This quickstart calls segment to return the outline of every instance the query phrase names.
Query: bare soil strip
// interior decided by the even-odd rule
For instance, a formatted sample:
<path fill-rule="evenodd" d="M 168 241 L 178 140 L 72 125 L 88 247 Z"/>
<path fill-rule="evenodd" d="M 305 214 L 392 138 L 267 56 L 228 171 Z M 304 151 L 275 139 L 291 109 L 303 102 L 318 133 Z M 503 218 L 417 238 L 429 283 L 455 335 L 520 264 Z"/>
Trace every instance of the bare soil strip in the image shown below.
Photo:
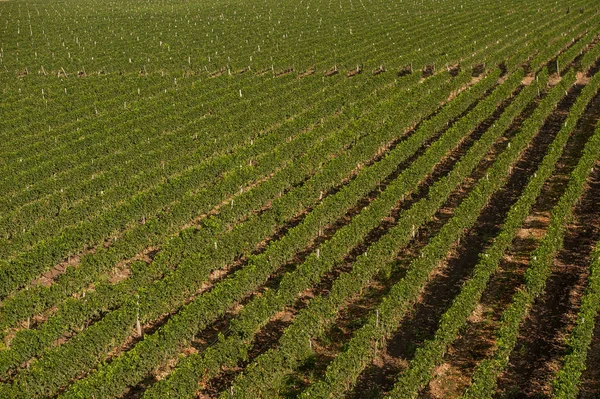
<path fill-rule="evenodd" d="M 600 191 L 600 170 L 596 167 L 592 177 L 588 182 L 589 186 L 575 210 L 573 222 L 568 226 L 564 242 L 564 247 L 558 254 L 554 263 L 553 272 L 548 281 L 545 294 L 536 301 L 520 331 L 520 337 L 506 372 L 499 380 L 497 396 L 510 395 L 514 392 L 519 392 L 519 397 L 536 398 L 549 396 L 552 391 L 551 382 L 567 349 L 564 344 L 564 340 L 573 326 L 585 287 L 589 271 L 590 255 L 600 233 L 600 208 L 597 201 Z M 586 111 L 569 143 L 567 154 L 562 160 L 556 175 L 557 190 L 563 191 L 568 180 L 566 172 L 574 168 L 581 154 L 583 147 L 592 133 L 600 115 L 600 94 Z"/>
<path fill-rule="evenodd" d="M 453 397 L 459 395 L 464 391 L 478 362 L 488 355 L 494 345 L 495 337 L 495 329 L 503 311 L 509 304 L 513 294 L 522 281 L 524 272 L 527 267 L 529 253 L 535 248 L 547 225 L 549 211 L 563 192 L 556 192 L 554 185 L 547 182 L 541 195 L 523 229 L 518 233 L 518 237 L 500 265 L 499 272 L 493 276 L 482 298 L 480 306 L 472 316 L 462 334 L 449 349 L 443 364 L 436 371 L 423 396 L 432 398 Z M 522 179 L 520 192 L 526 183 L 527 178 L 535 169 L 545 154 L 547 147 L 561 128 L 570 108 L 581 91 L 582 86 L 574 86 L 568 91 L 568 95 L 560 102 L 556 110 L 546 121 L 540 132 L 517 167 L 514 175 L 520 174 Z M 565 157 L 570 157 L 574 150 L 571 139 L 559 164 L 564 162 Z M 516 200 L 509 197 L 505 201 L 510 205 Z M 511 181 L 507 187 L 511 187 L 514 176 L 511 176 Z M 561 170 L 561 175 L 571 172 Z"/>
<path fill-rule="evenodd" d="M 319 284 L 303 293 L 294 305 L 281 312 L 265 326 L 257 336 L 253 348 L 250 352 L 247 360 L 233 369 L 227 369 L 218 377 L 206 383 L 202 393 L 201 397 L 213 397 L 228 387 L 239 372 L 255 358 L 276 344 L 284 330 L 293 320 L 298 311 L 306 307 L 312 297 L 328 293 L 333 282 L 341 273 L 350 270 L 355 259 L 367 250 L 370 245 L 375 242 L 391 228 L 396 225 L 400 213 L 422 198 L 427 195 L 427 187 L 434 181 L 447 174 L 460 157 L 484 131 L 475 133 L 464 139 L 460 146 L 451 153 L 448 157 L 441 160 L 433 171 L 418 188 L 416 192 L 405 196 L 404 200 L 400 201 L 389 216 L 385 218 L 379 226 L 371 232 L 361 244 L 352 250 L 346 258 L 333 270 L 325 275 Z M 359 212 L 371 202 L 412 163 L 427 150 L 430 144 L 436 140 L 459 119 L 475 107 L 476 102 L 456 118 L 450 120 L 446 128 L 427 141 L 424 146 L 411 157 L 397 166 L 396 170 L 384 180 L 378 188 L 372 191 L 333 225 L 328 227 L 318 239 L 319 243 L 327 240 L 339 229 L 350 222 Z M 306 366 L 303 370 L 323 371 L 328 362 L 318 355 L 314 362 Z M 273 276 L 264 288 L 275 289 L 283 273 Z M 301 262 L 294 262 L 286 266 L 286 271 L 292 270 Z M 427 120 L 438 113 L 440 109 L 423 119 Z M 422 121 L 407 134 L 411 134 L 421 125 Z M 399 143 L 395 142 L 389 149 L 393 148 Z M 487 96 L 493 89 L 492 87 L 485 95 Z M 320 345 L 316 341 L 315 348 Z M 317 353 L 322 352 L 317 348 Z"/>
<path fill-rule="evenodd" d="M 581 379 L 579 399 L 597 399 L 600 395 L 600 313 L 596 318 L 594 336 L 588 352 L 586 367 Z"/>
<path fill-rule="evenodd" d="M 558 130 L 538 135 L 517 165 L 506 186 L 492 197 L 490 203 L 480 215 L 474 229 L 470 230 L 464 238 L 448 256 L 417 304 L 412 313 L 395 336 L 388 342 L 386 355 L 399 367 L 392 367 L 388 364 L 383 367 L 371 367 L 372 374 L 367 371 L 362 377 L 362 381 L 356 385 L 352 398 L 360 398 L 372 394 L 362 391 L 369 381 L 378 380 L 378 386 L 372 388 L 373 393 L 381 394 L 389 391 L 393 386 L 398 375 L 413 356 L 415 350 L 423 341 L 432 337 L 437 328 L 439 319 L 451 304 L 453 299 L 461 290 L 463 281 L 467 279 L 479 258 L 479 254 L 488 246 L 499 231 L 505 215 L 517 199 L 527 183 L 528 177 L 535 169 Z M 493 151 L 480 166 L 476 179 L 484 178 L 484 171 L 490 166 L 497 154 L 506 144 L 506 139 L 495 145 Z M 525 118 L 520 118 L 511 128 L 507 136 L 514 135 Z"/>
<path fill-rule="evenodd" d="M 507 143 L 505 138 L 498 141 L 491 152 L 472 175 L 464 181 L 460 188 L 456 191 L 438 212 L 432 221 L 418 231 L 417 237 L 411 242 L 409 246 L 400 250 L 398 257 L 398 263 L 395 268 L 384 273 L 365 290 L 365 294 L 350 303 L 347 309 L 342 311 L 335 326 L 330 331 L 327 338 L 318 342 L 317 357 L 309 372 L 314 375 L 320 374 L 334 356 L 342 350 L 343 344 L 351 338 L 355 330 L 361 326 L 365 316 L 369 314 L 392 285 L 403 277 L 406 266 L 439 230 L 452 215 L 453 210 L 468 194 L 477 181 L 485 175 L 485 171 L 493 161 L 496 153 L 500 151 Z M 356 385 L 355 392 L 351 393 L 349 397 L 369 397 L 369 395 L 378 394 L 380 385 L 384 384 L 381 374 L 394 375 L 399 368 L 403 368 L 403 359 L 396 355 L 396 348 L 391 343 L 384 352 L 380 352 L 372 367 L 365 371 Z M 429 187 L 437 180 L 448 173 L 476 140 L 490 127 L 512 100 L 508 100 L 496 110 L 493 116 L 480 125 L 450 156 L 440 162 L 434 172 L 416 194 L 420 197 L 426 196 Z"/>
<path fill-rule="evenodd" d="M 284 274 L 293 270 L 304 261 L 307 256 L 311 253 L 322 243 L 328 240 L 341 228 L 351 222 L 352 218 L 371 202 L 407 167 L 426 150 L 430 143 L 436 140 L 442 134 L 439 133 L 432 138 L 416 153 L 400 164 L 393 173 L 382 182 L 379 187 L 360 200 L 355 206 L 333 224 L 323 227 L 321 235 L 315 239 L 313 243 L 270 277 L 268 281 L 259 289 L 244 299 L 235 310 L 229 312 L 200 334 L 190 346 L 181 350 L 193 352 L 202 350 L 216 342 L 219 333 L 227 334 L 229 322 L 237 314 L 237 310 L 257 295 L 271 289 L 276 289 Z M 249 360 L 244 362 L 244 366 L 250 361 L 265 351 L 277 341 L 285 328 L 291 321 L 297 312 L 306 305 L 308 298 L 302 298 L 295 307 L 279 313 L 257 336 L 254 347 L 249 354 Z M 438 108 L 415 126 L 387 144 L 381 147 L 376 156 L 365 163 L 362 167 L 369 166 L 380 160 L 390 151 L 413 134 L 422 122 L 436 115 L 442 108 Z M 176 365 L 176 360 L 169 360 L 158 370 L 128 392 L 126 399 L 133 399 L 168 372 Z M 215 395 L 229 385 L 243 366 L 227 369 L 221 375 L 206 384 L 206 389 L 209 395 Z M 276 233 L 276 237 L 269 239 L 262 248 L 266 247 L 266 243 L 270 242 L 283 236 L 291 228 L 299 224 L 304 216 L 310 212 L 313 208 L 306 208 L 301 218 L 296 218 L 293 224 L 288 224 Z M 350 176 L 335 187 L 323 194 L 323 199 L 338 192 L 344 186 L 350 183 L 359 172 L 361 168 L 356 168 Z M 354 258 L 363 252 L 357 248 L 353 253 Z"/>

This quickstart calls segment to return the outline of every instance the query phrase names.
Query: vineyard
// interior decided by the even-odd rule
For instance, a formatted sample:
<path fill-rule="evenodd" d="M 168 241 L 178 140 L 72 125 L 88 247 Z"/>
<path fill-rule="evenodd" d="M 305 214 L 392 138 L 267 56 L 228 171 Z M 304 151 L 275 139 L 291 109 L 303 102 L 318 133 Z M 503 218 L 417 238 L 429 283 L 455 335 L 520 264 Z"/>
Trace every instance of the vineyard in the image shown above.
<path fill-rule="evenodd" d="M 0 0 L 0 399 L 318 398 L 379 399 L 418 398 L 600 398 L 600 6 L 597 0 L 394 0 L 228 0 L 64 1 Z"/>

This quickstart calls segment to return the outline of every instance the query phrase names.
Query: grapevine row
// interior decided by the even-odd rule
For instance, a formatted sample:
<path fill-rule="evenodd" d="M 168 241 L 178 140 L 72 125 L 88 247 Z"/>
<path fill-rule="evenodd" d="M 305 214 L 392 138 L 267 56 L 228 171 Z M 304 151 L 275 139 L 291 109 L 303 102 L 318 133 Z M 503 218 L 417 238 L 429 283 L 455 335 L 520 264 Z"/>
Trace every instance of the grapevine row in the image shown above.
<path fill-rule="evenodd" d="M 528 269 L 525 274 L 525 286 L 515 294 L 509 307 L 503 312 L 501 325 L 497 334 L 496 348 L 493 354 L 478 365 L 472 378 L 472 384 L 465 393 L 464 398 L 484 398 L 491 397 L 496 386 L 497 377 L 505 368 L 517 339 L 520 326 L 533 302 L 544 290 L 546 281 L 550 273 L 555 254 L 562 248 L 566 223 L 572 215 L 572 208 L 584 189 L 584 184 L 591 168 L 600 153 L 599 139 L 600 135 L 596 133 L 587 143 L 582 156 L 574 171 L 571 173 L 566 191 L 560 199 L 558 204 L 552 209 L 548 230 L 537 249 L 531 255 Z M 576 119 L 568 122 L 572 124 L 576 123 Z M 580 107 L 584 107 L 586 103 L 584 102 Z"/>
<path fill-rule="evenodd" d="M 407 398 L 416 397 L 420 388 L 424 386 L 430 379 L 434 368 L 440 363 L 448 347 L 452 343 L 479 301 L 491 276 L 497 271 L 500 262 L 535 203 L 545 182 L 552 174 L 577 121 L 581 116 L 586 106 L 598 89 L 600 82 L 600 74 L 596 76 L 582 92 L 570 112 L 566 125 L 562 127 L 537 170 L 530 178 L 527 186 L 520 197 L 512 206 L 507 215 L 501 230 L 494 240 L 494 244 L 481 255 L 478 263 L 475 267 L 471 278 L 463 287 L 460 294 L 455 298 L 451 306 L 442 317 L 433 339 L 427 341 L 416 351 L 415 355 L 408 368 L 400 376 L 398 381 L 389 396 L 393 398 Z"/>

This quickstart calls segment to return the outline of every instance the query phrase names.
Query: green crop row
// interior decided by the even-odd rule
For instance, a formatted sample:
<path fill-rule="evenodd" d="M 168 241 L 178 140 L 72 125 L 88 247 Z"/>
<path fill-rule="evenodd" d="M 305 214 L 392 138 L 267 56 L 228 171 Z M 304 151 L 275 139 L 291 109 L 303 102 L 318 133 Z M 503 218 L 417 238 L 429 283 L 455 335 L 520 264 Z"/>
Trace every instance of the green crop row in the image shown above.
<path fill-rule="evenodd" d="M 198 331 L 221 315 L 233 305 L 261 285 L 273 273 L 294 257 L 296 253 L 304 248 L 317 238 L 322 227 L 330 224 L 340 218 L 364 196 L 386 177 L 382 175 L 370 172 L 368 179 L 361 174 L 334 195 L 327 198 L 301 221 L 299 225 L 289 230 L 285 236 L 269 245 L 263 253 L 250 256 L 246 266 L 214 285 L 211 291 L 198 297 L 174 316 L 154 334 L 147 336 L 130 351 L 113 360 L 107 368 L 99 370 L 87 378 L 76 383 L 66 391 L 65 396 L 86 396 L 91 394 L 100 397 L 108 386 L 112 393 L 120 392 L 128 386 L 142 379 L 146 373 L 176 351 L 181 343 L 191 338 Z M 181 271 L 181 277 L 191 276 L 186 281 L 180 278 L 182 283 L 175 284 L 175 280 L 159 282 L 156 295 L 147 295 L 149 305 L 146 309 L 153 312 L 157 309 L 170 310 L 178 302 L 185 300 L 173 287 L 184 289 L 185 285 L 194 279 L 194 269 Z M 447 88 L 433 93 L 433 98 L 428 95 L 429 89 L 425 87 L 418 87 L 424 101 L 408 103 L 405 112 L 398 115 L 397 123 L 386 121 L 386 128 L 411 125 L 420 119 L 422 114 L 427 113 L 426 109 L 436 108 L 440 101 L 447 93 Z M 383 172 L 378 166 L 381 162 L 369 168 Z"/>
<path fill-rule="evenodd" d="M 472 383 L 463 397 L 470 398 L 487 398 L 493 396 L 498 376 L 505 368 L 517 340 L 521 323 L 535 299 L 544 291 L 547 279 L 550 274 L 556 253 L 562 248 L 566 226 L 572 215 L 572 209 L 584 190 L 584 185 L 591 168 L 600 154 L 600 134 L 596 133 L 587 143 L 582 156 L 570 176 L 566 190 L 556 206 L 552 209 L 548 229 L 538 248 L 531 253 L 529 267 L 525 274 L 525 285 L 513 296 L 511 304 L 503 313 L 496 340 L 496 348 L 493 354 L 478 365 L 472 378 Z M 566 122 L 572 126 L 576 123 L 577 119 L 572 118 Z M 578 105 L 581 110 L 585 107 L 586 101 Z"/>
<path fill-rule="evenodd" d="M 374 347 L 384 338 L 388 338 L 398 327 L 404 316 L 410 309 L 429 280 L 431 273 L 447 255 L 452 247 L 477 220 L 482 209 L 489 203 L 491 196 L 506 183 L 511 173 L 511 167 L 518 160 L 542 125 L 544 121 L 564 94 L 564 89 L 569 86 L 564 83 L 549 93 L 511 142 L 511 146 L 507 147 L 504 152 L 497 156 L 495 162 L 486 173 L 486 178 L 480 180 L 470 193 L 453 212 L 452 218 L 444 225 L 439 233 L 431 239 L 421 252 L 421 256 L 412 261 L 404 278 L 390 289 L 389 293 L 378 306 L 375 315 L 371 315 L 366 323 L 354 335 L 348 344 L 346 350 L 340 354 L 330 363 L 323 379 L 312 386 L 304 393 L 302 397 L 326 397 L 339 396 L 349 386 L 353 384 L 375 354 Z"/>
<path fill-rule="evenodd" d="M 181 372 L 179 366 L 174 373 L 175 377 L 158 384 L 145 394 L 150 397 L 164 397 L 177 392 L 177 396 L 190 396 L 193 392 L 200 375 L 207 372 L 207 364 L 211 366 L 212 375 L 221 367 L 220 360 L 230 364 L 245 354 L 251 345 L 255 335 L 269 320 L 278 311 L 295 300 L 298 294 L 317 283 L 327 271 L 342 260 L 345 255 L 357 246 L 381 219 L 388 214 L 391 206 L 395 205 L 403 194 L 397 187 L 406 187 L 407 182 L 414 181 L 407 186 L 414 189 L 447 149 L 447 144 L 438 150 L 435 146 L 451 136 L 445 135 L 431 147 L 423 157 L 415 161 L 403 174 L 407 179 L 402 180 L 402 175 L 383 192 L 349 224 L 337 231 L 330 240 L 321 245 L 319 255 L 312 255 L 292 272 L 284 275 L 277 290 L 271 290 L 247 304 L 230 324 L 231 335 L 208 350 L 206 354 L 192 355 L 185 359 Z M 408 151 L 413 152 L 420 146 L 424 139 L 435 131 L 444 128 L 448 121 L 454 119 L 490 85 L 497 75 L 492 75 L 478 85 L 456 98 L 431 119 L 424 122 L 410 139 L 397 147 L 390 153 L 389 157 L 396 157 Z M 472 131 L 491 108 L 478 105 L 474 111 L 456 123 L 461 127 L 453 128 L 452 133 L 460 132 L 460 136 L 451 140 L 454 144 L 459 137 L 465 137 L 465 131 Z M 492 93 L 490 97 L 481 102 L 489 104 L 510 93 L 523 77 L 522 71 L 511 76 L 506 84 Z M 382 210 L 380 204 L 389 203 Z M 413 138 L 416 143 L 408 146 Z M 419 220 L 411 219 L 414 224 Z M 404 192 L 411 189 L 403 188 Z M 417 181 L 416 176 L 422 176 Z M 420 218 L 422 222 L 427 218 Z"/>
<path fill-rule="evenodd" d="M 518 116 L 526 104 L 518 102 L 493 129 L 489 130 L 472 148 L 465 157 L 448 176 L 435 183 L 430 190 L 426 198 L 418 202 L 405 213 L 401 214 L 397 225 L 393 228 L 356 261 L 351 272 L 344 274 L 334 282 L 329 298 L 319 297 L 312 300 L 307 309 L 301 311 L 290 328 L 286 330 L 279 342 L 279 348 L 258 357 L 233 384 L 233 396 L 255 395 L 261 392 L 273 392 L 268 389 L 276 390 L 291 368 L 297 367 L 301 361 L 311 355 L 310 340 L 321 332 L 335 317 L 337 309 L 369 282 L 381 267 L 393 260 L 398 248 L 409 243 L 413 228 L 427 221 L 444 202 L 453 191 L 473 170 L 492 144 L 501 134 L 514 118 Z M 486 103 L 480 103 L 474 112 L 475 120 L 466 118 L 462 127 L 460 122 L 450 129 L 460 133 L 464 132 L 473 121 L 481 120 L 482 113 L 489 116 L 506 97 L 507 93 L 500 90 L 495 93 L 499 97 L 490 97 Z M 510 88 L 510 83 L 504 90 Z"/>
<path fill-rule="evenodd" d="M 49 186 L 54 188 L 55 193 L 51 198 L 47 197 L 21 208 L 16 212 L 7 212 L 6 217 L 0 220 L 4 232 L 12 236 L 7 248 L 14 252 L 25 250 L 35 244 L 74 226 L 79 222 L 93 220 L 102 212 L 121 205 L 134 196 L 142 193 L 155 191 L 156 187 L 167 180 L 176 179 L 190 169 L 212 162 L 248 147 L 250 142 L 259 142 L 261 137 L 288 134 L 294 135 L 310 127 L 314 120 L 336 114 L 335 108 L 342 106 L 340 96 L 361 91 L 361 87 L 368 87 L 362 80 L 357 88 L 337 84 L 327 90 L 313 87 L 305 91 L 297 89 L 296 94 L 303 102 L 299 103 L 283 96 L 267 102 L 264 106 L 271 107 L 281 101 L 287 106 L 278 108 L 277 112 L 265 113 L 269 118 L 254 118 L 258 134 L 252 134 L 247 129 L 228 129 L 224 131 L 215 129 L 209 133 L 202 133 L 196 137 L 192 132 L 197 131 L 203 132 L 209 125 L 223 123 L 218 116 L 203 115 L 186 123 L 174 123 L 177 128 L 168 128 L 170 122 L 169 117 L 159 123 L 155 122 L 152 131 L 163 132 L 157 140 L 165 141 L 164 147 L 152 148 L 157 146 L 156 140 L 146 140 L 138 126 L 131 134 L 118 133 L 114 135 L 113 145 L 129 142 L 135 150 L 135 154 L 123 153 L 121 159 L 125 160 L 120 167 L 113 167 L 91 179 L 83 179 L 82 184 L 62 187 L 62 179 L 46 179 Z M 26 194 L 33 198 L 39 194 L 35 186 Z M 248 119 L 249 115 L 230 112 L 235 118 Z M 156 211 L 148 210 L 147 219 L 153 217 Z M 101 151 L 110 151 L 104 148 L 105 143 L 100 145 Z M 290 132 L 292 127 L 300 129 Z M 260 97 L 256 101 L 266 100 Z M 164 107 L 173 110 L 170 106 Z"/>
<path fill-rule="evenodd" d="M 140 318 L 144 320 L 151 320 L 160 315 L 163 310 L 169 310 L 178 302 L 185 300 L 185 292 L 193 292 L 193 287 L 199 285 L 202 280 L 197 278 L 204 272 L 197 265 L 191 264 L 187 267 L 178 268 L 174 277 L 158 283 L 140 293 L 139 308 L 136 300 L 132 311 L 132 304 L 128 303 L 122 308 L 107 315 L 103 319 L 75 337 L 71 342 L 58 348 L 41 359 L 35 364 L 46 364 L 56 358 L 68 360 L 73 348 L 80 348 L 83 343 L 90 339 L 97 343 L 102 341 L 110 345 L 118 330 L 122 332 L 120 336 L 124 337 L 129 333 L 132 325 L 130 317 L 140 311 Z M 351 202 L 342 207 L 341 203 L 331 201 L 328 196 L 325 200 L 332 204 L 324 208 L 321 216 L 315 215 L 309 218 L 310 223 L 305 219 L 300 228 L 291 229 L 286 238 L 296 230 L 295 238 L 291 238 L 284 240 L 287 246 L 286 255 L 282 253 L 283 244 L 279 241 L 272 245 L 275 249 L 267 249 L 268 255 L 259 255 L 250 257 L 250 265 L 235 273 L 238 281 L 248 279 L 250 284 L 256 277 L 252 275 L 254 259 L 258 262 L 265 262 L 267 256 L 290 257 L 317 234 L 321 223 L 326 223 L 328 219 L 352 206 Z M 435 96 L 426 103 L 414 103 L 408 108 L 414 111 L 408 115 L 408 124 L 416 122 L 426 107 L 435 109 L 441 98 L 447 96 L 447 90 L 439 90 Z M 206 295 L 200 296 L 200 300 L 194 302 L 186 308 L 194 308 L 195 302 L 211 304 L 210 300 L 221 291 L 224 296 L 228 289 L 234 291 L 239 288 L 228 279 L 218 285 Z M 48 368 L 40 366 L 32 373 L 33 367 L 22 376 L 21 381 L 16 387 L 22 387 L 26 382 L 28 378 L 40 378 L 39 372 L 42 367 L 47 373 Z M 98 347 L 84 346 L 88 349 L 86 359 L 94 357 L 90 354 L 102 355 L 104 351 L 98 351 Z M 423 91 L 423 98 L 427 98 L 428 85 L 424 84 L 418 88 Z M 129 324 L 114 324 L 116 320 L 124 319 L 129 319 Z M 68 369 L 77 370 L 82 364 L 73 364 Z M 146 362 L 157 361 L 154 357 L 147 357 Z M 141 344 L 150 342 L 147 336 Z M 230 251 L 224 250 L 223 254 L 228 256 Z M 352 140 L 352 136 L 345 134 L 346 138 Z M 226 306 L 227 302 L 223 301 L 220 306 Z M 269 217 L 278 217 L 276 213 Z M 213 317 L 210 313 L 206 317 Z M 176 345 L 176 341 L 169 344 Z M 279 264 L 274 262 L 273 267 Z M 115 360 L 112 365 L 118 364 Z M 383 175 L 377 178 L 382 179 Z"/>
<path fill-rule="evenodd" d="M 382 141 L 390 140 L 389 130 L 387 135 L 369 135 L 362 138 L 347 151 L 342 151 L 353 140 L 346 133 L 338 134 L 338 140 L 326 140 L 307 154 L 281 169 L 265 182 L 235 197 L 235 207 L 225 206 L 216 214 L 202 224 L 202 229 L 188 229 L 167 242 L 150 265 L 135 267 L 131 277 L 120 284 L 114 285 L 107 283 L 96 285 L 94 292 L 88 294 L 84 302 L 73 298 L 61 304 L 58 311 L 46 323 L 34 330 L 20 330 L 11 340 L 9 350 L 0 353 L 0 374 L 17 365 L 49 345 L 67 330 L 83 324 L 95 315 L 122 305 L 130 295 L 171 270 L 184 262 L 192 267 L 207 258 L 211 260 L 210 264 L 214 269 L 255 246 L 251 242 L 264 239 L 283 223 L 305 208 L 314 206 L 318 200 L 320 192 L 327 192 L 349 176 L 358 163 L 364 163 L 376 154 Z M 274 201 L 268 211 L 258 216 L 252 216 L 252 211 L 263 208 L 270 200 Z M 235 231 L 225 240 L 221 235 L 236 223 Z M 286 192 L 285 198 L 277 198 L 278 193 Z M 332 155 L 342 152 L 339 156 L 330 161 Z M 249 217 L 243 226 L 238 223 Z M 213 241 L 219 245 L 212 250 Z M 252 237 L 247 243 L 244 237 Z M 297 185 L 302 185 L 296 190 L 292 190 Z M 452 84 L 460 84 L 459 79 Z"/>
<path fill-rule="evenodd" d="M 228 176 L 225 180 L 220 182 L 216 187 L 230 187 L 229 191 L 220 196 L 215 197 L 207 194 L 215 192 L 215 187 L 202 190 L 195 194 L 184 197 L 178 206 L 172 206 L 169 212 L 161 212 L 158 218 L 148 220 L 145 224 L 136 226 L 125 233 L 107 249 L 99 248 L 95 253 L 83 257 L 78 268 L 74 269 L 68 269 L 64 275 L 60 276 L 57 282 L 48 288 L 38 287 L 25 291 L 21 291 L 5 300 L 3 306 L 0 310 L 0 322 L 3 327 L 12 325 L 19 320 L 29 317 L 55 304 L 66 296 L 79 290 L 95 280 L 102 273 L 108 270 L 121 259 L 126 259 L 133 256 L 144 248 L 161 242 L 165 236 L 165 232 L 173 231 L 173 226 L 177 226 L 190 220 L 192 216 L 207 212 L 219 203 L 235 194 L 240 188 L 249 185 L 243 175 L 239 176 L 241 172 Z M 323 134 L 329 129 L 335 129 L 341 122 L 335 118 L 315 127 L 308 134 L 319 139 L 324 138 Z M 346 115 L 348 120 L 345 124 L 351 123 L 360 116 L 355 111 L 349 110 Z M 275 169 L 265 169 L 265 165 L 259 164 L 260 170 L 270 173 L 274 170 L 280 169 L 284 165 L 277 165 L 269 161 Z M 254 168 L 246 167 L 242 170 L 248 176 L 255 175 Z M 374 102 L 380 101 L 379 95 L 364 101 Z M 285 145 L 291 148 L 296 147 L 295 140 Z M 256 176 L 267 176 L 266 172 Z M 365 134 L 357 131 L 358 136 Z M 438 81 L 436 77 L 431 83 Z"/>
<path fill-rule="evenodd" d="M 527 186 L 519 198 L 511 207 L 500 231 L 489 248 L 480 255 L 480 259 L 473 271 L 471 279 L 464 285 L 460 293 L 454 300 L 451 306 L 442 317 L 434 337 L 417 349 L 414 357 L 409 366 L 400 376 L 394 388 L 389 394 L 389 398 L 412 398 L 417 397 L 419 391 L 430 379 L 434 368 L 440 364 L 447 349 L 456 338 L 460 330 L 466 323 L 469 316 L 474 310 L 482 295 L 490 278 L 496 271 L 501 260 L 513 241 L 537 199 L 545 182 L 553 173 L 577 121 L 581 117 L 586 106 L 597 91 L 600 84 L 600 75 L 597 74 L 577 99 L 576 103 L 570 111 L 566 124 L 562 128 L 549 148 L 540 165 L 531 177 Z"/>
<path fill-rule="evenodd" d="M 554 391 L 552 397 L 563 399 L 572 398 L 576 398 L 579 392 L 580 379 L 582 374 L 586 367 L 586 361 L 593 336 L 596 319 L 600 311 L 600 243 L 596 243 L 596 249 L 591 256 L 590 274 L 588 278 L 587 287 L 582 300 L 581 306 L 579 310 L 576 323 L 574 328 L 567 339 L 567 343 L 569 352 L 563 360 L 560 371 L 557 374 L 553 382 Z M 596 133 L 600 132 L 600 128 L 597 128 Z"/>

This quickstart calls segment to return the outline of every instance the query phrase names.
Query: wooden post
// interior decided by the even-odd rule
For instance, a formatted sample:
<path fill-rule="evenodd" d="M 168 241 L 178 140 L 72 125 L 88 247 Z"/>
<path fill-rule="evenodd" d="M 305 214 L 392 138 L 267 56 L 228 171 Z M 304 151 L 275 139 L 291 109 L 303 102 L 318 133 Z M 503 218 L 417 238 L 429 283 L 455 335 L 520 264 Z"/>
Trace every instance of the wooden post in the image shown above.
<path fill-rule="evenodd" d="M 139 337 L 142 337 L 142 330 L 140 321 L 139 316 L 139 295 L 137 295 L 137 299 L 136 302 L 137 306 L 136 323 L 136 327 L 137 333 Z"/>

